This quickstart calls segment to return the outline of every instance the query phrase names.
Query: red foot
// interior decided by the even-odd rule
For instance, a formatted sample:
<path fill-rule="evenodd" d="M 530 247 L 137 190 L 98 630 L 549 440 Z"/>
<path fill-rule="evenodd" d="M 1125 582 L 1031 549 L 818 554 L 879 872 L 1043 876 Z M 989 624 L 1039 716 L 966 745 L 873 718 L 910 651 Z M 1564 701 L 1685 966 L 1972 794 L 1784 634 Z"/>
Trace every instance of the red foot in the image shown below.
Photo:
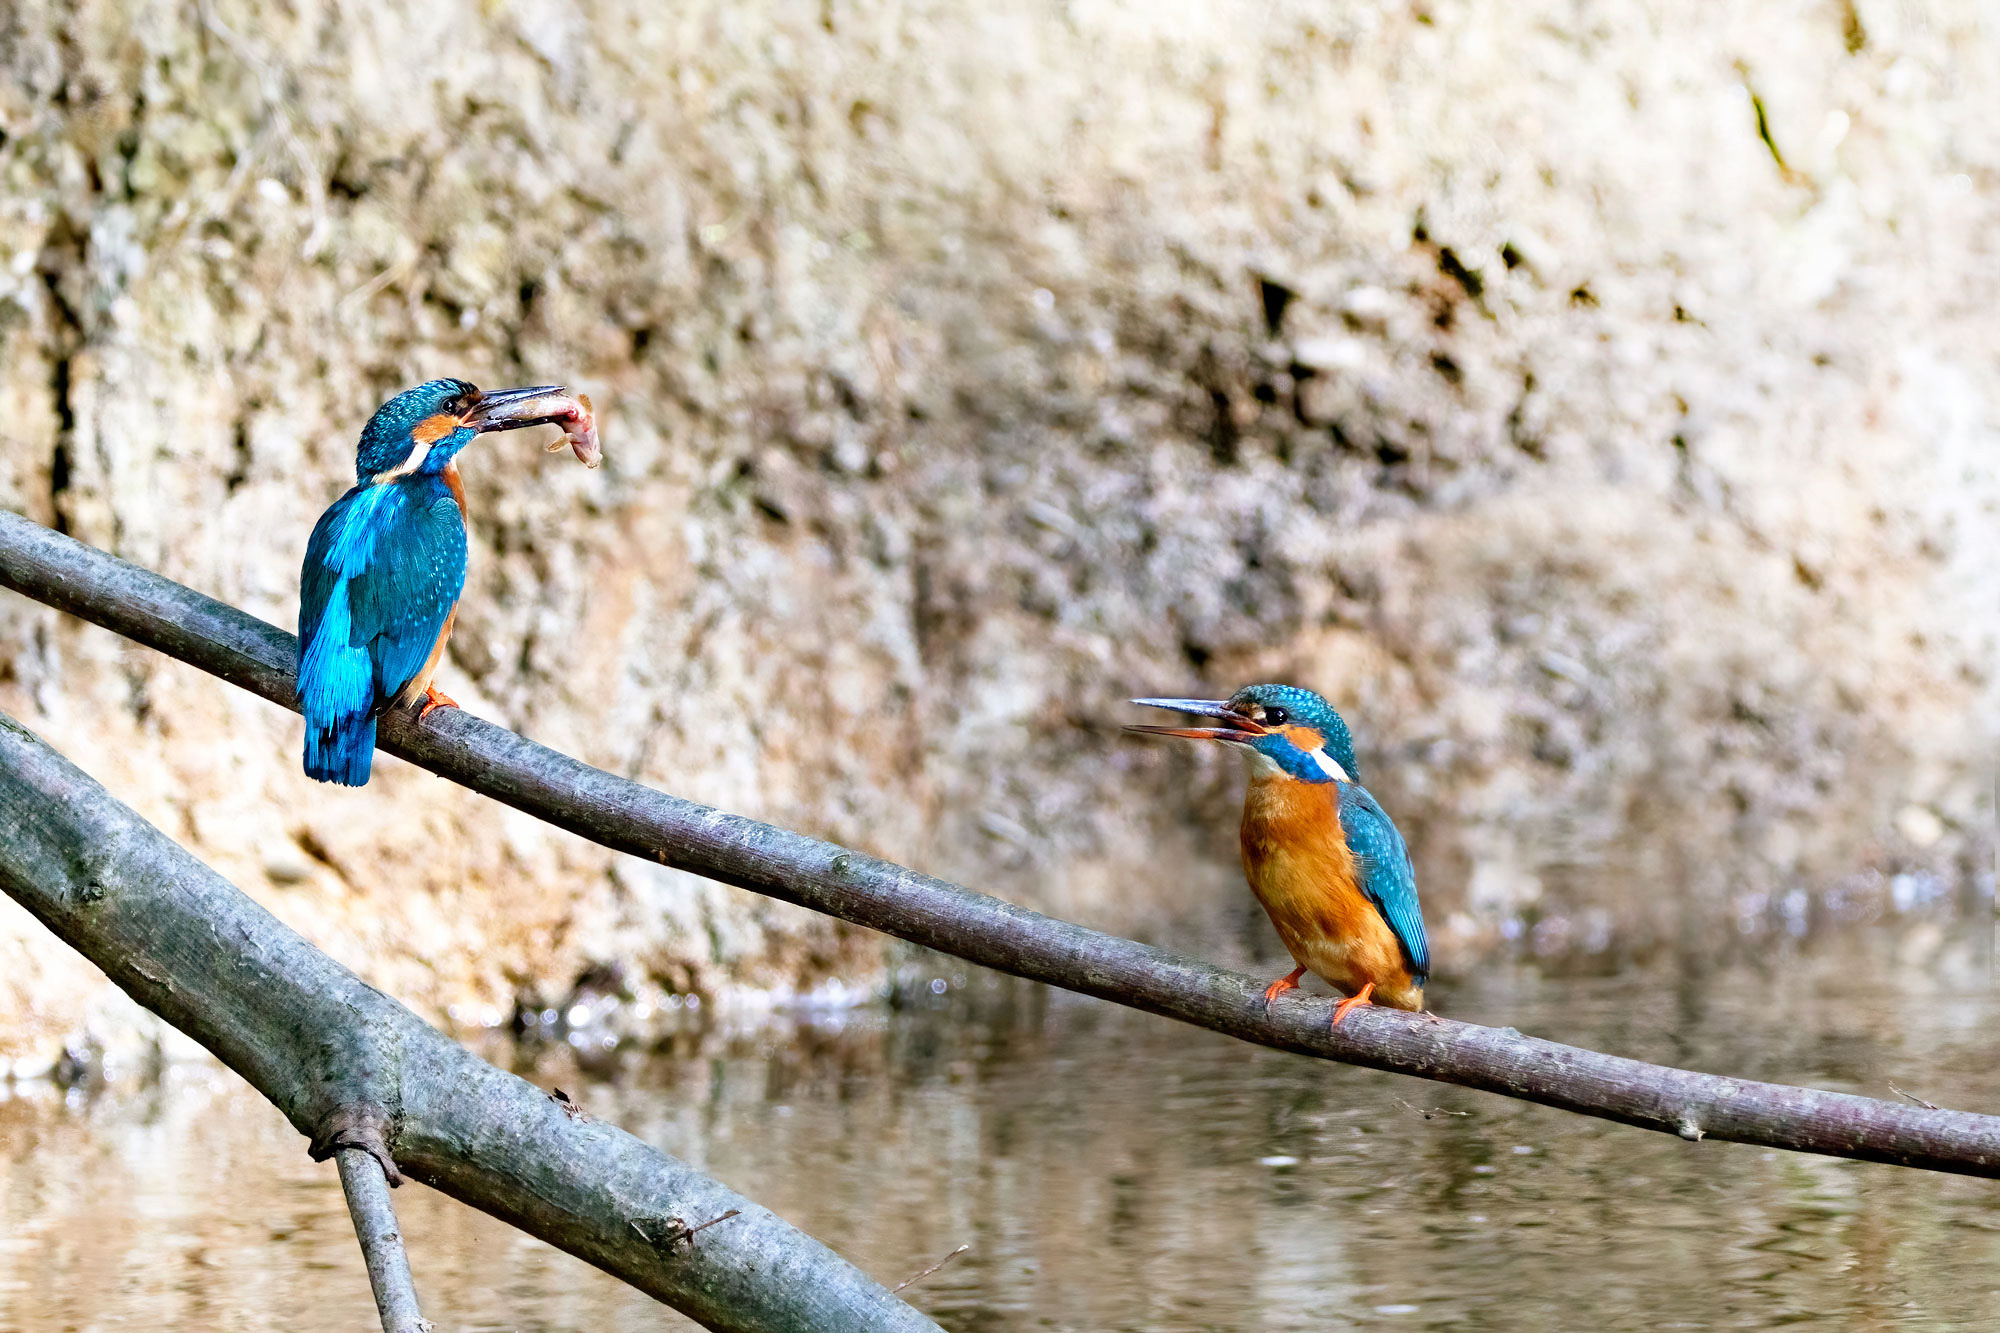
<path fill-rule="evenodd" d="M 1345 1019 L 1352 1009 L 1359 1006 L 1372 1004 L 1371 998 L 1374 987 L 1372 982 L 1366 984 L 1355 994 L 1341 1001 L 1334 1009 L 1331 1026 L 1338 1027 Z"/>
<path fill-rule="evenodd" d="M 1298 987 L 1299 979 L 1307 969 L 1303 966 L 1299 966 L 1285 976 L 1273 982 L 1263 993 L 1263 1005 L 1267 1014 L 1272 1003 L 1279 995 Z"/>
<path fill-rule="evenodd" d="M 441 692 L 433 685 L 427 685 L 424 698 L 417 715 L 417 719 L 420 723 L 430 712 L 439 707 L 450 707 L 455 708 L 459 706 L 455 700 Z"/>

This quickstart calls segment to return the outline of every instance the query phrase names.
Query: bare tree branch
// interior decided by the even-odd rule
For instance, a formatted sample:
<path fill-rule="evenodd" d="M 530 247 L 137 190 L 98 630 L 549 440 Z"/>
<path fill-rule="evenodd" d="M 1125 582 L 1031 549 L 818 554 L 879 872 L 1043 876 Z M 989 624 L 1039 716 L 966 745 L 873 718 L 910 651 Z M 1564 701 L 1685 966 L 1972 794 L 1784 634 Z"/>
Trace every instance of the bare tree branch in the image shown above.
<path fill-rule="evenodd" d="M 1897 1095 L 1919 1106 L 1932 1110 L 1940 1109 L 1934 1103 L 1909 1093 L 1898 1087 L 1893 1082 L 1888 1084 L 1891 1091 Z"/>
<path fill-rule="evenodd" d="M 388 1169 L 367 1148 L 339 1148 L 334 1155 L 345 1195 L 363 1254 L 384 1333 L 431 1333 L 432 1326 L 421 1314 L 408 1261 L 389 1193 Z"/>
<path fill-rule="evenodd" d="M 126 807 L 25 728 L 0 716 L 0 887 L 146 1007 L 196 1039 L 245 1078 L 312 1141 L 315 1158 L 337 1155 L 352 1200 L 358 1175 L 400 1171 L 584 1259 L 717 1330 L 935 1330 L 933 1324 L 831 1251 L 767 1210 L 602 1120 L 575 1118 L 543 1091 L 482 1061 L 325 955 Z M 646 1227 L 726 1215 L 731 1219 L 701 1232 L 699 1244 L 661 1244 Z M 395 1226 L 392 1215 L 364 1204 L 355 1217 L 364 1243 Z"/>
<path fill-rule="evenodd" d="M 892 1293 L 898 1293 L 932 1275 L 939 1271 L 959 1255 L 966 1252 L 972 1247 L 968 1244 L 960 1244 L 937 1262 L 902 1282 L 892 1289 Z"/>
<path fill-rule="evenodd" d="M 1329 1029 L 1327 1002 L 1288 997 L 1263 1013 L 1260 982 L 1205 963 L 1035 913 L 863 854 L 683 800 L 590 767 L 459 710 L 439 710 L 421 724 L 402 711 L 383 718 L 379 744 L 393 754 L 608 847 L 792 902 L 1005 972 L 1130 1006 L 1274 1048 L 1447 1082 L 1697 1140 L 1716 1139 L 1989 1177 L 2000 1175 L 2000 1118 L 1672 1069 L 1489 1028 L 1374 1008 L 1358 1010 L 1339 1029 Z M 0 514 L 0 583 L 174 656 L 288 708 L 293 705 L 293 636 L 226 605 L 11 514 Z"/>

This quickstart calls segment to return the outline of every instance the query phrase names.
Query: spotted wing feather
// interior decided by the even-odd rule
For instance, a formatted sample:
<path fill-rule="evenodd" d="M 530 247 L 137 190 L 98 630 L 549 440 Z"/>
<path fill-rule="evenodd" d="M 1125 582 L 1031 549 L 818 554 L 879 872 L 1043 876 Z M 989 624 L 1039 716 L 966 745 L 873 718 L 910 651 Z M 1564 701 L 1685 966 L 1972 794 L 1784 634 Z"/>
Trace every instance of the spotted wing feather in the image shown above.
<path fill-rule="evenodd" d="M 1428 945 L 1413 870 L 1404 840 L 1389 817 L 1366 789 L 1344 782 L 1340 786 L 1339 815 L 1344 833 L 1357 864 L 1357 875 L 1364 895 L 1380 912 L 1401 945 L 1417 985 L 1423 985 L 1429 974 Z"/>
<path fill-rule="evenodd" d="M 446 621 L 462 594 L 466 564 L 466 542 L 461 511 L 447 492 L 407 507 L 400 521 L 386 528 L 378 537 L 374 559 L 350 581 L 351 643 L 369 647 L 378 699 L 385 704 L 408 686 L 425 664 Z"/>

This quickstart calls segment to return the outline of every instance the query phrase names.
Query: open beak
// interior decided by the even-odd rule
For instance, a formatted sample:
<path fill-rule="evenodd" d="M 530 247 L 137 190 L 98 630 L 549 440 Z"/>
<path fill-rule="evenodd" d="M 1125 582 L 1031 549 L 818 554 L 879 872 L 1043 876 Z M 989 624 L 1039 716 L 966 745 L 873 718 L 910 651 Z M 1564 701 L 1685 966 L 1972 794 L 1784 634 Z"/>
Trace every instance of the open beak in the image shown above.
<path fill-rule="evenodd" d="M 536 386 L 483 392 L 472 408 L 462 419 L 463 424 L 483 433 L 509 430 L 565 420 L 567 415 L 565 409 L 573 400 L 564 386 Z"/>
<path fill-rule="evenodd" d="M 1244 743 L 1268 733 L 1268 729 L 1228 707 L 1225 701 L 1172 698 L 1140 698 L 1129 701 L 1134 704 L 1218 719 L 1225 724 L 1221 727 L 1179 728 L 1133 724 L 1127 725 L 1124 729 L 1129 732 L 1205 740 L 1216 740 Z"/>

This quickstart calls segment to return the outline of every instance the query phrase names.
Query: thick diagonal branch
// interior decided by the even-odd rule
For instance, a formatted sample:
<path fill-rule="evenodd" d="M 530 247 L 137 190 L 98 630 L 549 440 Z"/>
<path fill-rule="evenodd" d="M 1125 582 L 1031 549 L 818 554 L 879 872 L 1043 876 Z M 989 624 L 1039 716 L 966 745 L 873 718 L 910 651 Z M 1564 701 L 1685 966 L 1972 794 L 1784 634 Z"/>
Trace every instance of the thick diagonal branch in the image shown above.
<path fill-rule="evenodd" d="M 829 1250 L 754 1203 L 608 1123 L 574 1118 L 545 1092 L 480 1060 L 321 952 L 115 799 L 24 727 L 0 714 L 0 886 L 146 1007 L 196 1039 L 244 1077 L 326 1153 L 381 1175 L 379 1160 L 594 1264 L 709 1326 L 728 1330 L 931 1330 L 936 1326 Z M 648 1237 L 734 1211 L 731 1221 L 702 1232 L 694 1245 L 659 1244 Z"/>
<path fill-rule="evenodd" d="M 2000 1174 L 2000 1118 L 1717 1076 L 1639 1062 L 1492 1028 L 1365 1008 L 1331 1031 L 1324 1002 L 1279 1002 L 1268 1017 L 1261 1012 L 1259 982 L 1205 963 L 1035 913 L 864 854 L 670 796 L 579 762 L 463 712 L 451 709 L 417 725 L 400 712 L 383 720 L 381 747 L 456 782 L 609 847 L 795 903 L 1005 972 L 1130 1006 L 1279 1049 L 1452 1083 L 1698 1140 L 1710 1138 L 1991 1177 Z M 283 630 L 14 515 L 0 514 L 0 583 L 174 656 L 292 708 L 295 640 Z"/>

